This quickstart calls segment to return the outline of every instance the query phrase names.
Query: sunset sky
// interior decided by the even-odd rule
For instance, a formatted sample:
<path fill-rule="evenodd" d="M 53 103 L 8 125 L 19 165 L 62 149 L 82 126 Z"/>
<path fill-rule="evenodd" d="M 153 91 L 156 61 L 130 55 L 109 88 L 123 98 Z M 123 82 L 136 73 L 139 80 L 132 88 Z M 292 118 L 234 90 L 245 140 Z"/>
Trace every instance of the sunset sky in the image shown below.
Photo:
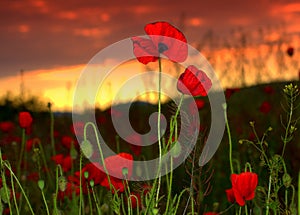
<path fill-rule="evenodd" d="M 5 95 L 8 90 L 17 96 L 20 92 L 21 81 L 20 70 L 24 70 L 23 77 L 25 93 L 37 95 L 54 103 L 54 108 L 61 110 L 68 109 L 71 105 L 74 87 L 83 68 L 95 54 L 110 45 L 123 39 L 138 35 L 143 35 L 145 24 L 156 21 L 168 21 L 183 31 L 189 42 L 201 51 L 210 61 L 219 62 L 218 57 L 221 53 L 234 56 L 234 52 L 228 44 L 240 44 L 235 40 L 242 32 L 252 40 L 247 40 L 247 49 L 254 57 L 257 53 L 252 50 L 259 50 L 262 57 L 267 55 L 269 51 L 268 46 L 263 48 L 263 44 L 282 43 L 282 50 L 291 45 L 296 49 L 292 60 L 287 58 L 285 62 L 296 70 L 298 65 L 300 42 L 300 0 L 226 0 L 222 1 L 216 0 L 203 1 L 199 0 L 180 1 L 176 0 L 154 0 L 150 1 L 138 0 L 127 1 L 121 0 L 108 1 L 96 0 L 68 0 L 64 1 L 56 0 L 0 0 L 0 86 L 0 96 Z M 126 79 L 126 73 L 116 78 L 112 78 L 103 89 L 107 90 L 106 97 L 103 101 L 103 107 L 109 103 L 111 94 L 114 90 L 114 84 Z M 273 70 L 272 60 L 268 58 L 268 70 Z M 296 73 L 286 75 L 284 78 L 296 78 Z M 273 45 L 273 52 L 277 48 Z"/>

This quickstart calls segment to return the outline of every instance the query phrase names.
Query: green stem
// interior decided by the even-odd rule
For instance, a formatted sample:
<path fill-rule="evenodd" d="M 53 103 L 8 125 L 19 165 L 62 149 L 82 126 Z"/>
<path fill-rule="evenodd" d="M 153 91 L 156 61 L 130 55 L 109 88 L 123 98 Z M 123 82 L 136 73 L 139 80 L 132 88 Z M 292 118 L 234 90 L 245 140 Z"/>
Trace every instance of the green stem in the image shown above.
<path fill-rule="evenodd" d="M 80 152 L 80 156 L 79 167 L 80 171 L 79 169 L 80 172 L 79 177 L 80 190 L 79 201 L 79 215 L 81 215 L 82 209 L 83 208 L 84 208 L 83 204 L 83 200 L 82 185 L 82 152 Z"/>
<path fill-rule="evenodd" d="M 271 187 L 271 180 L 272 182 L 271 174 L 273 173 L 270 173 L 269 179 L 268 192 L 267 196 L 266 209 L 266 215 L 270 214 L 269 213 L 269 207 L 270 201 Z"/>
<path fill-rule="evenodd" d="M 287 211 L 288 205 L 288 190 L 289 189 L 285 188 L 285 207 Z"/>
<path fill-rule="evenodd" d="M 15 190 L 14 185 L 13 176 L 11 175 L 10 177 L 11 185 L 13 200 L 15 205 L 16 211 L 18 215 L 20 214 L 19 211 L 18 205 L 17 202 Z"/>
<path fill-rule="evenodd" d="M 41 189 L 42 197 L 46 208 L 47 214 L 48 215 L 50 215 L 49 209 L 47 203 L 43 190 L 44 189 Z"/>
<path fill-rule="evenodd" d="M 53 181 L 52 179 L 51 181 L 51 179 L 53 175 L 51 175 L 52 173 L 48 167 L 46 159 L 46 156 L 44 152 L 43 147 L 40 141 L 39 144 L 38 142 L 39 148 L 41 152 L 42 156 L 41 156 L 43 161 L 44 167 L 45 165 L 47 172 L 48 180 L 50 183 L 52 188 L 54 186 Z"/>
<path fill-rule="evenodd" d="M 101 209 L 100 209 L 98 204 L 99 204 L 95 195 L 94 188 L 92 187 L 91 186 L 93 198 L 95 203 L 98 215 L 101 215 L 102 214 Z"/>
<path fill-rule="evenodd" d="M 281 156 L 283 157 L 285 151 L 286 145 L 286 144 L 288 141 L 288 137 L 290 130 L 290 129 L 292 118 L 294 105 L 293 104 L 293 99 L 291 99 L 290 105 L 290 109 L 289 114 L 287 126 L 285 130 L 286 130 L 285 132 L 285 136 L 283 140 L 284 143 L 282 152 Z"/>
<path fill-rule="evenodd" d="M 49 107 L 50 117 L 50 130 L 51 146 L 53 151 L 53 155 L 56 155 L 55 143 L 54 134 L 54 115 L 51 109 L 51 104 L 47 107 Z"/>
<path fill-rule="evenodd" d="M 90 125 L 93 128 L 95 135 L 97 143 L 98 149 L 100 153 L 101 161 L 103 165 L 103 168 L 107 176 L 109 185 L 110 185 L 110 190 L 113 191 L 114 187 L 112 185 L 108 171 L 106 167 L 104 158 L 102 149 L 100 145 L 99 139 L 96 127 L 92 122 L 87 122 L 84 127 L 84 140 L 87 140 L 87 136 L 86 135 L 87 131 L 86 131 L 88 126 Z"/>
<path fill-rule="evenodd" d="M 300 188 L 299 190 L 300 186 L 300 172 L 299 170 L 298 177 L 298 214 L 300 214 Z"/>
<path fill-rule="evenodd" d="M 174 117 L 176 119 L 178 115 L 181 108 L 184 96 L 184 94 L 181 94 L 180 100 L 175 114 Z"/>
<path fill-rule="evenodd" d="M 88 196 L 88 201 L 90 210 L 90 214 L 93 215 L 93 207 L 91 199 L 91 197 L 88 184 L 86 184 L 86 188 L 88 193 L 87 192 Z"/>
<path fill-rule="evenodd" d="M 170 176 L 169 180 L 168 193 L 167 202 L 165 212 L 165 214 L 168 214 L 169 207 L 171 199 L 172 187 L 173 176 L 173 172 L 174 171 L 170 171 Z M 170 165 L 171 170 L 172 170 L 173 166 L 173 159 L 171 156 Z"/>
<path fill-rule="evenodd" d="M 2 185 L 4 189 L 5 193 L 5 196 L 7 200 L 7 202 L 9 206 L 9 210 L 12 211 L 12 209 L 10 201 L 10 196 L 9 189 L 6 182 L 5 171 L 3 171 L 5 170 L 1 171 Z M 1 161 L 1 168 L 2 170 L 2 165 L 4 162 L 2 159 L 2 154 L 0 154 L 1 158 L 0 157 Z M 1 201 L 0 204 L 2 204 Z M 12 185 L 13 187 L 13 184 Z"/>
<path fill-rule="evenodd" d="M 162 154 L 161 139 L 160 127 L 161 121 L 161 78 L 162 68 L 161 63 L 161 59 L 159 56 L 158 60 L 159 68 L 158 87 L 159 94 L 158 95 L 158 114 L 157 125 L 158 137 L 159 155 L 159 161 L 157 173 L 157 176 L 154 181 L 153 184 L 150 194 L 150 199 L 145 211 L 145 214 L 148 214 L 148 212 L 151 207 L 150 207 L 155 194 L 154 191 L 156 191 L 156 201 L 155 207 L 157 207 L 158 203 L 160 189 L 161 181 L 161 173 L 160 175 L 161 165 Z M 157 185 L 157 189 L 156 187 Z"/>
<path fill-rule="evenodd" d="M 26 137 L 26 133 L 25 133 L 26 131 L 23 127 L 22 129 L 22 137 L 21 148 L 19 160 L 17 170 L 17 177 L 20 178 L 21 174 L 21 165 L 24 153 L 25 147 Z"/>
<path fill-rule="evenodd" d="M 34 213 L 29 200 L 28 199 L 28 198 L 17 177 L 14 173 L 10 166 L 8 166 L 10 165 L 5 163 L 7 162 L 3 162 L 5 166 L 10 172 L 16 181 L 21 190 L 22 193 L 28 205 L 30 211 L 33 215 L 36 213 Z"/>
<path fill-rule="evenodd" d="M 229 145 L 229 158 L 231 173 L 232 175 L 234 172 L 232 158 L 232 142 L 230 129 L 227 117 L 227 106 L 225 102 L 223 105 L 224 112 L 224 116 L 227 130 Z"/>
<path fill-rule="evenodd" d="M 181 198 L 184 193 L 184 192 L 188 192 L 188 188 L 184 188 L 186 189 L 182 190 L 178 197 L 176 206 L 174 211 L 177 212 L 180 202 Z M 184 212 L 186 209 L 185 207 L 185 209 Z"/>
<path fill-rule="evenodd" d="M 293 207 L 294 207 L 295 191 L 295 187 L 292 185 L 291 184 L 292 194 L 290 206 Z"/>
<path fill-rule="evenodd" d="M 53 206 L 54 214 L 57 215 L 59 214 L 57 207 L 57 203 L 58 187 L 58 171 L 60 171 L 60 176 L 62 176 L 62 170 L 60 165 L 58 165 L 57 167 L 56 165 L 55 174 L 55 182 L 56 180 L 55 187 L 55 193 L 53 199 Z"/>
<path fill-rule="evenodd" d="M 241 215 L 242 207 L 240 205 L 239 210 L 239 215 Z"/>
<path fill-rule="evenodd" d="M 117 149 L 117 153 L 120 153 L 120 145 L 119 136 L 116 136 L 116 143 Z"/>
<path fill-rule="evenodd" d="M 160 129 L 161 119 L 161 82 L 162 70 L 161 59 L 159 56 L 158 60 L 159 66 L 159 70 L 158 87 L 158 115 L 157 126 L 158 136 L 159 154 L 159 159 L 158 176 L 158 181 L 156 197 L 156 204 L 155 206 L 157 207 L 159 196 L 160 189 L 161 183 L 161 172 L 160 174 L 161 168 L 162 151 L 161 140 L 161 133 Z"/>

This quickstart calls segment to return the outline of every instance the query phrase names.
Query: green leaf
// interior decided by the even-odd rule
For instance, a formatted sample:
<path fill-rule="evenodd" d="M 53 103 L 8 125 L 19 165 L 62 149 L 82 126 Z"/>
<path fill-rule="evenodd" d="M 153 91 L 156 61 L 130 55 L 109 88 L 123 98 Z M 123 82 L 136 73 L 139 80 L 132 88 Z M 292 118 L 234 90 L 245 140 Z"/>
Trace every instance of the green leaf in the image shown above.
<path fill-rule="evenodd" d="M 6 186 L 5 186 L 1 188 L 0 191 L 0 196 L 2 200 L 4 203 L 8 203 L 9 201 L 10 192 L 7 188 Z"/>

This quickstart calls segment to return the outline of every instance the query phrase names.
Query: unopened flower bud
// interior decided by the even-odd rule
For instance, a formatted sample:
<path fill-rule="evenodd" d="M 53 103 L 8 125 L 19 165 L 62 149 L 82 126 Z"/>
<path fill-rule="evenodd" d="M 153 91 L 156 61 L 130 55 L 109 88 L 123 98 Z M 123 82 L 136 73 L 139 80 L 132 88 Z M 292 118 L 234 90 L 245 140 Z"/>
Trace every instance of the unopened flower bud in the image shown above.
<path fill-rule="evenodd" d="M 38 182 L 38 186 L 42 191 L 44 188 L 44 180 L 39 180 Z"/>
<path fill-rule="evenodd" d="M 67 182 L 66 178 L 64 176 L 60 176 L 58 179 L 58 184 L 60 191 L 64 192 L 66 190 Z"/>
<path fill-rule="evenodd" d="M 81 150 L 86 157 L 89 158 L 93 155 L 93 147 L 89 140 L 84 140 L 83 142 L 82 140 L 81 146 Z"/>
<path fill-rule="evenodd" d="M 291 183 L 292 183 L 292 179 L 290 175 L 287 173 L 285 173 L 282 178 L 284 186 L 287 188 L 290 187 Z"/>

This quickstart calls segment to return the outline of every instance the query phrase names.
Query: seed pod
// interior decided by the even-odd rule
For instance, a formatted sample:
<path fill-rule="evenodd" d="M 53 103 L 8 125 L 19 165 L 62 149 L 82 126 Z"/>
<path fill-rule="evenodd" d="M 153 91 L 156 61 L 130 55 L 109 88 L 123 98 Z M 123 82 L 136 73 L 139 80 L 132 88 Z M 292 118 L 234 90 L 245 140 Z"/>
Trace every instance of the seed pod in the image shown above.
<path fill-rule="evenodd" d="M 60 176 L 58 179 L 58 182 L 59 190 L 63 192 L 66 190 L 67 182 L 66 178 L 64 176 Z"/>
<path fill-rule="evenodd" d="M 93 150 L 94 152 L 92 144 L 89 142 L 91 141 L 85 140 L 83 142 L 82 140 L 81 146 L 81 150 L 86 157 L 89 158 L 93 155 Z"/>

